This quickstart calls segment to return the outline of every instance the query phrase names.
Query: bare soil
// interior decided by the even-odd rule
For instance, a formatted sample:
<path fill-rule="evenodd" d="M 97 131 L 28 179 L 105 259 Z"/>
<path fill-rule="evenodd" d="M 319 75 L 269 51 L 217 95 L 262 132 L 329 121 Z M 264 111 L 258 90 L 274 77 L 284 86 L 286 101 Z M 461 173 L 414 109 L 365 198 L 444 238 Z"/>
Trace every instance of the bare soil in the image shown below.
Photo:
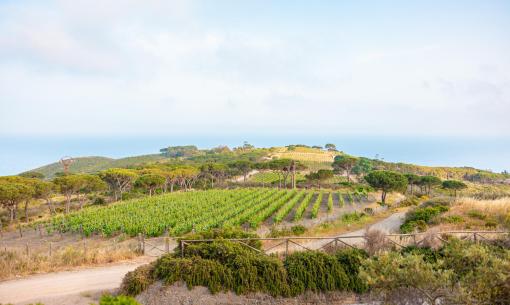
<path fill-rule="evenodd" d="M 160 283 L 156 283 L 147 290 L 138 296 L 137 299 L 142 305 L 158 305 L 162 304 L 171 305 L 257 305 L 265 304 L 274 305 L 336 305 L 359 304 L 364 301 L 361 298 L 351 293 L 340 292 L 322 293 L 318 294 L 314 293 L 308 293 L 301 296 L 290 298 L 273 297 L 265 294 L 237 295 L 231 292 L 223 293 L 211 294 L 206 287 L 195 287 L 190 290 L 182 283 L 177 283 L 170 286 L 166 286 Z M 363 303 L 368 305 L 370 303 Z"/>

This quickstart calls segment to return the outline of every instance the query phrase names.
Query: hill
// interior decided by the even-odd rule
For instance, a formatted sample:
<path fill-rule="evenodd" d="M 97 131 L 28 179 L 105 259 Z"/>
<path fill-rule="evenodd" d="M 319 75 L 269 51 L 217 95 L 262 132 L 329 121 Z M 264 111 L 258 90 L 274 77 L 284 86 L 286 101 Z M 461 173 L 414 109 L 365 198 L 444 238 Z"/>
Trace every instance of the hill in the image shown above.
<path fill-rule="evenodd" d="M 98 156 L 82 157 L 75 158 L 69 169 L 70 173 L 92 173 L 114 167 L 128 167 L 140 165 L 145 163 L 161 161 L 167 158 L 159 154 L 152 154 L 148 155 L 143 155 L 116 159 Z M 59 162 L 55 162 L 29 171 L 41 172 L 46 178 L 51 178 L 58 172 L 62 172 L 63 170 L 62 166 Z"/>

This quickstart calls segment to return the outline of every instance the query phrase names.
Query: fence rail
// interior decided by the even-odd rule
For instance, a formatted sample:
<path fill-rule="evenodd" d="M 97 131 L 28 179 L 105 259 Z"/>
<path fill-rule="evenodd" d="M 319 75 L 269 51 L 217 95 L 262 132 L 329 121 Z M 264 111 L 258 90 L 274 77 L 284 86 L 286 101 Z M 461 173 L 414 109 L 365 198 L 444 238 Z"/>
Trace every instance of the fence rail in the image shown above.
<path fill-rule="evenodd" d="M 329 247 L 342 247 L 363 248 L 368 236 L 363 235 L 353 235 L 351 236 L 323 237 L 292 237 L 270 238 L 245 238 L 221 239 L 224 241 L 236 242 L 251 249 L 263 254 L 276 254 L 283 253 L 286 257 L 291 251 L 308 250 L 325 250 Z M 448 236 L 456 236 L 463 240 L 470 240 L 477 242 L 484 240 L 493 240 L 506 235 L 510 235 L 510 232 L 504 231 L 441 231 L 443 232 L 425 233 L 397 234 L 387 234 L 383 236 L 385 240 L 395 246 L 401 248 L 412 245 L 418 246 L 423 243 L 428 239 L 432 240 L 435 239 L 443 243 L 449 243 Z M 211 239 L 190 240 L 180 240 L 181 255 L 183 256 L 185 247 L 192 244 L 217 241 L 219 240 Z M 269 244 L 267 248 L 260 250 L 250 246 L 250 242 L 257 242 L 255 241 L 266 242 Z M 303 241 L 308 242 L 303 244 Z"/>

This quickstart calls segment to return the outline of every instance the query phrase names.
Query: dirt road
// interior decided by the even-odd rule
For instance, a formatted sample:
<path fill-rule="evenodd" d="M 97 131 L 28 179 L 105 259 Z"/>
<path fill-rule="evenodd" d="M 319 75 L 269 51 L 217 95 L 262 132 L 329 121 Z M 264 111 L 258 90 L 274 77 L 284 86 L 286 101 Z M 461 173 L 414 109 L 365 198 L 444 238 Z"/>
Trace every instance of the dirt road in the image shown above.
<path fill-rule="evenodd" d="M 81 270 L 52 273 L 41 275 L 37 275 L 26 278 L 16 280 L 12 280 L 0 283 L 0 303 L 27 304 L 43 301 L 45 305 L 70 304 L 90 304 L 95 298 L 99 291 L 108 291 L 118 288 L 125 274 L 139 266 L 150 262 L 147 258 L 125 263 L 108 266 Z"/>
<path fill-rule="evenodd" d="M 118 264 L 110 266 L 79 270 L 53 273 L 41 275 L 37 275 L 22 279 L 0 282 L 0 303 L 12 303 L 18 305 L 22 305 L 41 301 L 46 305 L 74 304 L 79 305 L 88 305 L 92 302 L 96 302 L 103 291 L 109 291 L 118 288 L 125 274 L 139 266 L 148 263 L 152 258 L 144 257 L 128 263 Z M 388 232 L 397 231 L 405 214 L 404 212 L 394 214 L 370 227 Z M 323 246 L 326 241 L 315 241 L 304 244 L 311 249 L 317 249 Z M 340 236 L 350 236 L 363 235 L 365 230 L 359 230 L 341 235 Z"/>

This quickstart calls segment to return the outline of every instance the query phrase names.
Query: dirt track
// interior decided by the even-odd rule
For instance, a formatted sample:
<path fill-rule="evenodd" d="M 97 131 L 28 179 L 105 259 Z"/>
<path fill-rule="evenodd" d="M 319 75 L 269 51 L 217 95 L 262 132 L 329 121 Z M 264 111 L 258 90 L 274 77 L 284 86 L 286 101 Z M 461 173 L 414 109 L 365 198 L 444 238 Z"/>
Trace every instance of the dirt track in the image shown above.
<path fill-rule="evenodd" d="M 125 274 L 139 266 L 148 262 L 153 258 L 144 257 L 131 262 L 102 267 L 72 271 L 60 272 L 33 276 L 21 279 L 7 281 L 0 283 L 0 303 L 12 303 L 18 305 L 22 305 L 40 301 L 47 305 L 73 304 L 80 305 L 88 305 L 92 302 L 96 302 L 102 291 L 110 291 L 118 288 Z M 401 224 L 404 214 L 403 212 L 394 214 L 387 218 L 371 226 L 372 228 L 389 232 L 395 231 Z M 324 243 L 324 241 L 317 241 L 305 244 L 308 248 L 315 249 L 320 248 Z M 364 229 L 339 235 L 342 236 L 363 235 L 365 230 Z"/>

